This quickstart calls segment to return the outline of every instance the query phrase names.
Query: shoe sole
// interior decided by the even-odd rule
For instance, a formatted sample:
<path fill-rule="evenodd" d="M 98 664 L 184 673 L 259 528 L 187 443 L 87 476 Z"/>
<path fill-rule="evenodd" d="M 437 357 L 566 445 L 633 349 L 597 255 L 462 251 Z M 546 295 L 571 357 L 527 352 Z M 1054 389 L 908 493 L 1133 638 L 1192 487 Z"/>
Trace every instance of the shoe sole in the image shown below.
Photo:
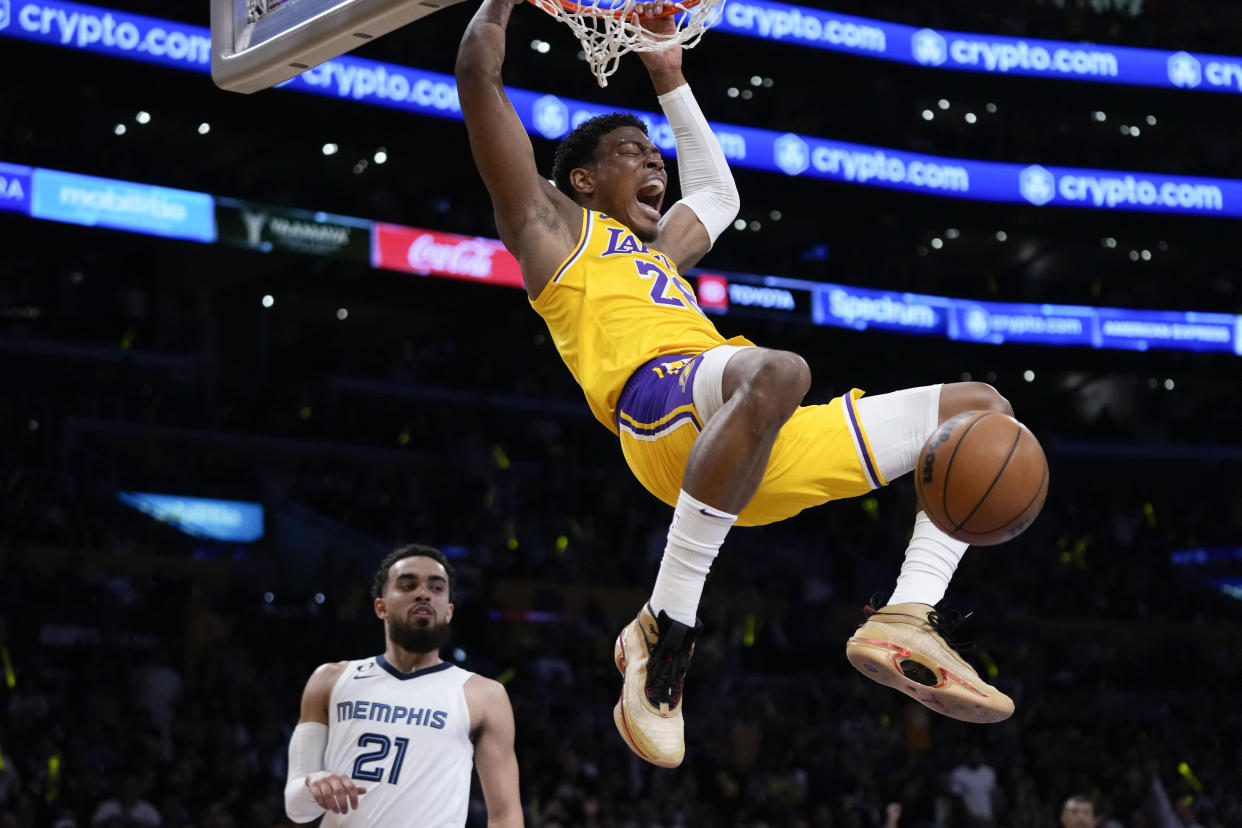
<path fill-rule="evenodd" d="M 1005 703 L 995 696 L 981 690 L 967 680 L 933 660 L 917 654 L 898 644 L 860 636 L 853 636 L 846 643 L 846 658 L 862 675 L 878 683 L 902 691 L 933 711 L 960 721 L 983 724 L 1001 722 L 1013 714 L 1012 702 Z M 917 673 L 925 669 L 936 685 L 923 684 L 908 677 L 905 670 Z"/>
<path fill-rule="evenodd" d="M 623 679 L 623 687 L 613 711 L 614 724 L 622 738 L 634 753 L 647 762 L 660 767 L 673 768 L 680 766 L 681 760 L 674 762 L 651 757 L 639 747 L 629 727 L 629 723 L 624 710 L 624 687 L 625 669 L 627 665 L 622 636 L 618 636 L 614 649 L 614 659 L 617 667 Z"/>

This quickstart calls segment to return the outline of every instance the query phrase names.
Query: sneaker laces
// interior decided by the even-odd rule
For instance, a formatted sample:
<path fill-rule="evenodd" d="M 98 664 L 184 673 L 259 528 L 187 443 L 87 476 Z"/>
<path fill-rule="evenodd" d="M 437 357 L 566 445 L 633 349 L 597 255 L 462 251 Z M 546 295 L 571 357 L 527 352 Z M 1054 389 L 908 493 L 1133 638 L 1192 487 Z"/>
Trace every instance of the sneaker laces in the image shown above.
<path fill-rule="evenodd" d="M 948 647 L 960 653 L 976 649 L 976 642 L 970 641 L 956 642 L 953 637 L 958 627 L 966 620 L 973 615 L 973 611 L 964 613 L 953 609 L 937 610 L 933 608 L 926 616 L 927 622 Z M 883 595 L 876 591 L 864 606 L 863 610 L 865 620 L 880 612 L 884 606 Z"/>
<path fill-rule="evenodd" d="M 964 642 L 958 642 L 954 640 L 953 636 L 960 624 L 973 615 L 973 611 L 964 614 L 957 610 L 946 609 L 942 612 L 934 609 L 927 614 L 927 621 L 932 628 L 950 648 L 960 653 L 974 649 L 976 645 L 974 641 Z"/>
<path fill-rule="evenodd" d="M 670 620 L 670 628 L 663 630 L 659 640 L 650 652 L 647 665 L 647 679 L 645 689 L 648 701 L 657 708 L 662 704 L 668 704 L 670 710 L 677 707 L 682 697 L 685 676 L 690 666 L 697 629 Z"/>

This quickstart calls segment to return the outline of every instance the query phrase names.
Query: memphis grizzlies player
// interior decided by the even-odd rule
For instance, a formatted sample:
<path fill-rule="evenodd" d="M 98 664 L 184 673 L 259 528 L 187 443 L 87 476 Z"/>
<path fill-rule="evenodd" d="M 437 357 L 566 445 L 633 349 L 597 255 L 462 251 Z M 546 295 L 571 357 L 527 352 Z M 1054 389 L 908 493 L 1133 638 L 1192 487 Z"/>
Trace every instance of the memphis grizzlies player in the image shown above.
<path fill-rule="evenodd" d="M 288 817 L 300 824 L 324 816 L 322 826 L 419 826 L 423 828 L 460 828 L 467 820 L 472 765 L 477 769 L 492 828 L 519 828 L 523 825 L 514 742 L 514 715 L 504 687 L 497 682 L 440 660 L 439 649 L 447 643 L 454 608 L 451 599 L 455 572 L 441 551 L 415 544 L 395 550 L 380 563 L 373 586 L 374 609 L 387 631 L 384 655 L 322 665 L 310 676 L 303 694 L 300 719 L 291 739 L 285 800 Z"/>
<path fill-rule="evenodd" d="M 866 397 L 856 388 L 825 405 L 801 405 L 812 378 L 802 356 L 723 337 L 701 310 L 684 273 L 701 259 L 738 214 L 740 199 L 725 156 L 682 74 L 682 48 L 639 53 L 675 137 L 682 198 L 662 213 L 669 178 L 663 156 L 640 119 L 618 112 L 585 120 L 557 148 L 551 183 L 537 168 L 533 147 L 502 83 L 506 29 L 516 0 L 484 0 L 461 40 L 456 67 L 460 103 L 476 165 L 491 196 L 500 237 L 520 265 L 528 296 L 599 422 L 618 436 L 626 463 L 646 489 L 675 510 L 652 596 L 619 635 L 612 654 L 624 681 L 613 719 L 623 740 L 640 757 L 660 766 L 679 766 L 685 753 L 682 688 L 700 626 L 695 617 L 709 570 L 731 526 L 771 524 L 828 501 L 865 494 L 912 470 L 922 445 L 941 423 L 966 410 L 1013 411 L 998 391 L 983 383 L 946 383 Z M 934 610 L 967 548 L 919 512 L 894 591 L 846 643 L 847 658 L 865 677 L 906 692 L 934 711 L 966 722 L 995 722 L 1013 714 L 1013 700 L 981 678 L 948 644 L 946 618 Z M 650 29 L 671 30 L 670 5 L 658 1 L 633 7 Z"/>

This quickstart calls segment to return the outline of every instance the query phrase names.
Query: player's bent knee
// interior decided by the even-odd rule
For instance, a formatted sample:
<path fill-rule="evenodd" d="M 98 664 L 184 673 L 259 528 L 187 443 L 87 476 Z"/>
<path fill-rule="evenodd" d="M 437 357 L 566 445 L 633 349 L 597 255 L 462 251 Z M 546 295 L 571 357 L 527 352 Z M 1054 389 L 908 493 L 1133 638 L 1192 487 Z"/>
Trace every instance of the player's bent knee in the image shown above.
<path fill-rule="evenodd" d="M 741 352 L 728 363 L 724 380 L 724 392 L 726 402 L 739 392 L 744 398 L 743 404 L 757 420 L 772 420 L 782 422 L 790 417 L 809 389 L 811 376 L 809 367 L 801 356 L 792 352 L 757 348 L 749 348 Z"/>
<path fill-rule="evenodd" d="M 765 349 L 760 362 L 750 382 L 752 388 L 786 404 L 791 409 L 796 407 L 809 391 L 811 380 L 810 368 L 802 356 L 793 352 Z"/>
<path fill-rule="evenodd" d="M 981 382 L 960 382 L 947 384 L 942 387 L 939 413 L 941 422 L 965 411 L 995 411 L 1013 416 L 1013 409 L 1008 400 L 989 384 Z"/>

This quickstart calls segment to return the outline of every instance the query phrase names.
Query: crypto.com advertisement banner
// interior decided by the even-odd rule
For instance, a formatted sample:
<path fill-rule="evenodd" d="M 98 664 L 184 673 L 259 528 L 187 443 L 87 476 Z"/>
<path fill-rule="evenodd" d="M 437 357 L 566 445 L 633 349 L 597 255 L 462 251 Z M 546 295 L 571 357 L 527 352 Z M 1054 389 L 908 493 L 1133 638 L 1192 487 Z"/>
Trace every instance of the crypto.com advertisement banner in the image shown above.
<path fill-rule="evenodd" d="M 1242 93 L 1242 58 L 1218 55 L 1028 38 L 1019 38 L 916 27 L 765 0 L 727 0 L 716 31 L 795 45 L 940 69 L 1165 88 Z"/>
<path fill-rule="evenodd" d="M 994 162 L 940 157 L 726 124 L 711 124 L 728 160 L 735 167 L 946 197 L 993 202 L 1166 213 L 1242 217 L 1242 181 Z M 0 34 L 208 73 L 211 42 L 206 28 L 56 0 L 0 0 Z M 344 55 L 310 69 L 281 86 L 298 91 L 441 118 L 462 119 L 457 92 L 452 76 Z M 975 42 L 969 36 L 918 30 L 911 37 L 911 61 L 928 65 L 977 64 L 999 71 L 1019 71 L 1027 63 L 1038 73 L 1045 64 L 1084 69 L 1108 63 L 1081 56 L 1062 55 L 1022 42 L 1006 43 L 1004 37 Z M 614 108 L 533 91 L 510 88 L 506 89 L 528 133 L 557 140 L 584 119 Z M 1170 84 L 1190 88 L 1205 84 L 1242 87 L 1242 60 L 1216 59 L 1179 52 L 1163 58 Z M 773 36 L 793 25 L 793 31 L 813 31 L 808 11 L 774 4 L 732 2 L 724 17 L 740 21 L 741 9 L 775 8 L 767 18 L 754 11 L 752 23 Z M 649 126 L 653 141 L 665 154 L 674 155 L 675 147 L 666 119 L 653 113 L 635 111 Z M 855 30 L 820 23 L 821 32 L 837 32 L 841 38 L 867 40 Z"/>

